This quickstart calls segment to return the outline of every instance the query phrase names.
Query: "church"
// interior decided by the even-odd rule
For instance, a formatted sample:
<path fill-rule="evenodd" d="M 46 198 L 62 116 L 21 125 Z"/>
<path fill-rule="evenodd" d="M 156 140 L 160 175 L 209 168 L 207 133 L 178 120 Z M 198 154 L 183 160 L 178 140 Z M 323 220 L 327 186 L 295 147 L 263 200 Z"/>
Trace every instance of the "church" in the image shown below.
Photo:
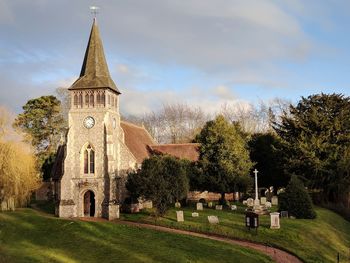
<path fill-rule="evenodd" d="M 79 78 L 69 87 L 70 107 L 68 114 L 68 129 L 64 143 L 58 148 L 56 161 L 53 168 L 52 177 L 54 184 L 53 192 L 56 200 L 56 215 L 64 218 L 89 216 L 96 217 L 102 217 L 112 220 L 119 217 L 119 205 L 123 203 L 128 194 L 125 185 L 128 172 L 140 168 L 143 160 L 153 154 L 168 154 L 181 158 L 186 158 L 193 161 L 198 159 L 198 144 L 174 144 L 158 145 L 145 128 L 121 120 L 119 111 L 120 107 L 119 98 L 121 94 L 110 75 L 104 52 L 96 19 L 94 18 Z"/>

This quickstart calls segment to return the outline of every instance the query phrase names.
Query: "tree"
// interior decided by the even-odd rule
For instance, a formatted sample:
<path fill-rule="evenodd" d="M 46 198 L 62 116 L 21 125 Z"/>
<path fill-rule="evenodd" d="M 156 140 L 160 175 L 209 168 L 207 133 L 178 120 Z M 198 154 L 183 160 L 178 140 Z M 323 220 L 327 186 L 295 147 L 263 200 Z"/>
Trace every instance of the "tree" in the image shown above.
<path fill-rule="evenodd" d="M 39 185 L 39 174 L 36 168 L 36 161 L 30 146 L 22 142 L 16 142 L 12 140 L 19 140 L 20 136 L 13 131 L 10 126 L 10 113 L 4 108 L 0 108 L 1 113 L 0 116 L 0 192 L 0 203 L 3 202 L 8 203 L 9 209 L 13 209 L 14 205 L 21 206 L 26 204 L 31 194 Z"/>
<path fill-rule="evenodd" d="M 249 142 L 250 156 L 251 160 L 255 163 L 255 168 L 259 171 L 258 184 L 260 186 L 267 187 L 274 186 L 276 190 L 279 187 L 284 187 L 287 185 L 290 178 L 284 171 L 283 162 L 280 151 L 281 147 L 281 143 L 279 138 L 275 133 L 269 132 L 271 133 L 260 133 L 252 135 L 252 136 Z"/>
<path fill-rule="evenodd" d="M 241 178 L 247 177 L 253 164 L 250 159 L 246 141 L 246 137 L 237 123 L 231 124 L 220 114 L 215 120 L 207 122 L 195 140 L 200 143 L 200 153 L 199 162 L 205 178 L 205 182 L 203 186 L 204 190 L 216 192 L 220 192 L 222 196 L 221 200 L 224 201 L 224 193 L 241 190 L 237 188 L 241 185 L 237 182 L 243 182 L 246 180 Z"/>
<path fill-rule="evenodd" d="M 339 94 L 316 94 L 306 98 L 302 97 L 301 101 L 295 106 L 291 105 L 289 114 L 284 114 L 281 119 L 281 123 L 274 123 L 274 129 L 282 139 L 284 157 L 285 167 L 289 174 L 297 174 L 304 180 L 309 188 L 323 191 L 325 199 L 331 201 L 337 201 L 341 195 L 349 191 L 350 181 L 350 174 L 347 156 L 349 156 L 350 142 L 350 98 Z"/>
<path fill-rule="evenodd" d="M 292 177 L 285 190 L 285 192 L 280 194 L 279 203 L 279 210 L 282 211 L 287 210 L 289 214 L 297 218 L 312 219 L 316 218 L 316 214 L 313 208 L 311 199 L 302 182 L 294 175 Z"/>
<path fill-rule="evenodd" d="M 151 200 L 156 210 L 156 216 L 163 216 L 171 204 L 186 197 L 189 187 L 189 182 L 186 173 L 186 165 L 183 161 L 170 156 L 156 155 L 143 161 L 141 169 L 138 171 L 130 173 L 127 180 L 126 187 L 130 193 L 132 199 L 136 200 L 141 197 L 147 200 Z"/>
<path fill-rule="evenodd" d="M 129 116 L 125 119 L 140 125 L 144 125 L 151 135 L 159 143 L 184 143 L 193 141 L 195 137 L 208 119 L 207 115 L 198 106 L 197 108 L 191 107 L 184 103 L 176 103 L 172 104 L 164 104 L 161 109 L 144 115 L 141 119 L 134 116 Z"/>
<path fill-rule="evenodd" d="M 27 135 L 26 139 L 31 142 L 34 147 L 39 160 L 40 166 L 44 163 L 45 159 L 49 157 L 56 149 L 65 125 L 65 123 L 60 112 L 60 102 L 55 96 L 43 96 L 39 98 L 29 100 L 23 107 L 24 112 L 18 115 L 14 123 L 14 127 L 21 130 Z"/>

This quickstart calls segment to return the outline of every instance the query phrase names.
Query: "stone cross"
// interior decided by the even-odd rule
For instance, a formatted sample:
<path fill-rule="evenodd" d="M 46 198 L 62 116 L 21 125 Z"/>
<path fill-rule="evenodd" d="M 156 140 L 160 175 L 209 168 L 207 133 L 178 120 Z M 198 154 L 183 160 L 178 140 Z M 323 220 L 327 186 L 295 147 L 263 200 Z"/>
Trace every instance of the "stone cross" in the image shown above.
<path fill-rule="evenodd" d="M 257 201 L 259 201 L 258 194 L 258 185 L 257 181 L 258 183 L 257 178 L 258 171 L 256 168 L 253 172 L 255 175 L 255 201 L 259 202 Z"/>

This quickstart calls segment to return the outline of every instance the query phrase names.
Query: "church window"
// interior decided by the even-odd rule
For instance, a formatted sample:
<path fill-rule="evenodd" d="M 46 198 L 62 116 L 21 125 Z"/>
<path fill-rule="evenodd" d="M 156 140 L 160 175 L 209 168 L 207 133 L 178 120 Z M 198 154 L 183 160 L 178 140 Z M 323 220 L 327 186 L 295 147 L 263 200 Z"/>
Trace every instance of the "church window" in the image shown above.
<path fill-rule="evenodd" d="M 74 98 L 74 106 L 77 107 L 78 105 L 78 97 L 75 93 Z"/>
<path fill-rule="evenodd" d="M 104 107 L 105 105 L 105 96 L 104 92 L 101 96 L 101 103 Z"/>
<path fill-rule="evenodd" d="M 117 98 L 115 98 L 115 106 L 117 109 Z"/>
<path fill-rule="evenodd" d="M 114 99 L 112 95 L 111 100 L 111 106 L 114 107 Z"/>
<path fill-rule="evenodd" d="M 95 170 L 95 155 L 94 151 L 90 145 L 88 145 L 84 152 L 84 174 L 94 174 Z"/>
<path fill-rule="evenodd" d="M 108 105 L 110 105 L 111 104 L 110 99 L 111 101 L 111 96 L 109 94 L 108 96 Z"/>
<path fill-rule="evenodd" d="M 100 93 L 98 93 L 97 96 L 97 105 L 100 105 L 101 103 Z"/>
<path fill-rule="evenodd" d="M 93 108 L 94 104 L 94 95 L 92 94 L 90 94 L 90 106 L 92 106 Z"/>
<path fill-rule="evenodd" d="M 82 94 L 79 94 L 78 101 L 79 106 L 82 108 L 83 104 L 83 98 Z"/>
<path fill-rule="evenodd" d="M 89 106 L 89 94 L 86 94 L 85 97 L 85 105 L 88 106 Z"/>

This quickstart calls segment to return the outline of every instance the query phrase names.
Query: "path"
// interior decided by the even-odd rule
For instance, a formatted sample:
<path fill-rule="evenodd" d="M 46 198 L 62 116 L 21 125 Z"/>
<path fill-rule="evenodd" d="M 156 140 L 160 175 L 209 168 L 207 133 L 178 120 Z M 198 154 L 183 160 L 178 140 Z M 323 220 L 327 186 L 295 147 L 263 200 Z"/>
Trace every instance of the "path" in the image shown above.
<path fill-rule="evenodd" d="M 302 261 L 295 256 L 284 251 L 279 249 L 247 241 L 237 240 L 230 238 L 222 237 L 214 235 L 208 234 L 199 233 L 190 231 L 175 229 L 162 226 L 133 222 L 119 220 L 117 221 L 109 221 L 105 219 L 99 218 L 94 218 L 86 217 L 84 218 L 80 218 L 80 220 L 84 221 L 105 222 L 109 222 L 126 225 L 142 228 L 152 229 L 158 231 L 187 235 L 219 241 L 231 244 L 239 245 L 244 247 L 253 249 L 270 256 L 274 260 L 278 263 L 302 263 Z"/>

